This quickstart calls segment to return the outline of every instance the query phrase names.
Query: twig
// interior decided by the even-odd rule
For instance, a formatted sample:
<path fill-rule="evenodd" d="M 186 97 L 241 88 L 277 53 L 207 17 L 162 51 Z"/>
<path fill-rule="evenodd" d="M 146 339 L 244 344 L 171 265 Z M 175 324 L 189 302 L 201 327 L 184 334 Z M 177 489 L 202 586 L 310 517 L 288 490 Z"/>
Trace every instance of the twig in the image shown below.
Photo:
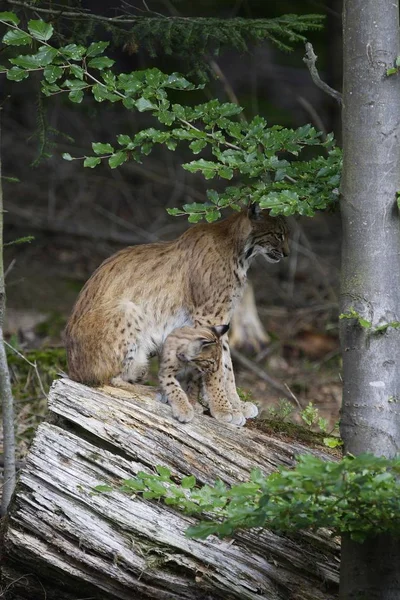
<path fill-rule="evenodd" d="M 340 104 L 342 104 L 342 94 L 328 85 L 328 84 L 322 81 L 319 75 L 318 71 L 316 67 L 317 56 L 314 51 L 313 47 L 311 43 L 307 42 L 305 45 L 306 51 L 306 55 L 303 60 L 307 66 L 310 73 L 312 79 L 316 86 L 332 97 Z"/>
<path fill-rule="evenodd" d="M 278 391 L 282 394 L 289 399 L 293 399 L 292 393 L 287 391 L 287 389 L 269 375 L 261 368 L 252 361 L 246 357 L 241 353 L 235 349 L 231 348 L 231 353 L 234 359 L 238 362 L 244 367 L 256 374 L 259 378 L 266 382 L 273 388 Z"/>
<path fill-rule="evenodd" d="M 231 102 L 236 105 L 240 106 L 238 99 L 229 81 L 217 62 L 213 58 L 209 58 L 209 63 L 214 73 L 218 77 L 222 84 L 224 88 L 226 95 Z M 243 113 L 238 113 L 239 120 L 243 123 L 247 123 L 247 120 Z"/>
<path fill-rule="evenodd" d="M 48 396 L 44 388 L 38 369 L 36 362 L 33 363 L 28 359 L 21 353 L 19 351 L 6 341 L 4 339 L 4 344 L 8 347 L 16 354 L 30 365 L 35 371 L 39 384 L 39 386 L 44 397 L 47 398 Z"/>
<path fill-rule="evenodd" d="M 9 265 L 8 266 L 4 273 L 4 279 L 6 279 L 8 275 L 14 267 L 16 263 L 16 258 L 13 258 Z"/>
<path fill-rule="evenodd" d="M 297 398 L 286 383 L 284 383 L 284 385 L 287 389 L 290 395 L 299 409 L 300 410 L 302 410 L 302 408 Z"/>

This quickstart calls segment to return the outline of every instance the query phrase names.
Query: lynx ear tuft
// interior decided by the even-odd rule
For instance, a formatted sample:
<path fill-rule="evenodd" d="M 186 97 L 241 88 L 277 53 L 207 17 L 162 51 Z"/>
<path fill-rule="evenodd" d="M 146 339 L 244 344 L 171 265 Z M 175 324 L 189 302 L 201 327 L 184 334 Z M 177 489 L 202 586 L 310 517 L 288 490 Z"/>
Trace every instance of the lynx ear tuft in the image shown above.
<path fill-rule="evenodd" d="M 223 325 L 215 326 L 211 327 L 211 329 L 215 335 L 219 338 L 226 333 L 229 329 L 230 325 L 229 324 L 225 324 Z"/>
<path fill-rule="evenodd" d="M 262 209 L 261 209 L 259 204 L 257 203 L 253 203 L 249 205 L 247 213 L 250 220 L 256 221 L 261 219 Z"/>

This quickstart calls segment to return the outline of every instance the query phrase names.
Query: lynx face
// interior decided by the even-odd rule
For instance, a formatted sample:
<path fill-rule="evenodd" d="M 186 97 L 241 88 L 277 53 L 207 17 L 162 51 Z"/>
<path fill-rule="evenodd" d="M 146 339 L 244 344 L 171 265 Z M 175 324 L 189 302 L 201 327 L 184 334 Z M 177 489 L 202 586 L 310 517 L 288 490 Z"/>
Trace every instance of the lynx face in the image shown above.
<path fill-rule="evenodd" d="M 252 227 L 252 232 L 249 241 L 250 245 L 245 258 L 259 254 L 264 256 L 268 262 L 274 263 L 289 255 L 288 236 L 288 226 L 285 218 L 279 216 L 275 217 L 271 217 L 268 210 L 264 210 L 260 209 L 259 205 L 253 204 L 249 209 L 248 214 Z"/>
<path fill-rule="evenodd" d="M 176 341 L 176 357 L 183 366 L 189 366 L 194 367 L 203 374 L 216 372 L 220 364 L 222 353 L 222 346 L 219 339 L 228 329 L 227 325 L 213 327 L 199 327 L 195 328 L 189 327 L 185 327 L 177 330 Z"/>

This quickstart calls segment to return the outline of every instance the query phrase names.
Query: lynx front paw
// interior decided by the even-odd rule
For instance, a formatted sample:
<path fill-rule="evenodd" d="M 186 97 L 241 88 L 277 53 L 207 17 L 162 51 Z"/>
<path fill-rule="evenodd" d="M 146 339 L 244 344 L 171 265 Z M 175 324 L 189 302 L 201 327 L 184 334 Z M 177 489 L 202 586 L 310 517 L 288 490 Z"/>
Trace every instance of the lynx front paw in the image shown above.
<path fill-rule="evenodd" d="M 256 405 L 250 402 L 242 402 L 241 405 L 241 410 L 243 414 L 246 419 L 256 417 L 258 414 L 258 409 Z"/>
<path fill-rule="evenodd" d="M 242 412 L 239 410 L 233 410 L 233 414 L 231 424 L 233 424 L 239 427 L 241 427 L 246 423 L 246 419 Z"/>
<path fill-rule="evenodd" d="M 187 407 L 176 406 L 172 406 L 172 413 L 174 417 L 175 418 L 179 421 L 183 423 L 186 423 L 192 421 L 194 417 L 194 410 L 192 406 L 188 405 Z"/>
<path fill-rule="evenodd" d="M 233 416 L 232 412 L 228 411 L 224 411 L 220 410 L 221 411 L 216 411 L 211 413 L 212 415 L 217 421 L 225 423 L 231 423 L 233 418 Z"/>

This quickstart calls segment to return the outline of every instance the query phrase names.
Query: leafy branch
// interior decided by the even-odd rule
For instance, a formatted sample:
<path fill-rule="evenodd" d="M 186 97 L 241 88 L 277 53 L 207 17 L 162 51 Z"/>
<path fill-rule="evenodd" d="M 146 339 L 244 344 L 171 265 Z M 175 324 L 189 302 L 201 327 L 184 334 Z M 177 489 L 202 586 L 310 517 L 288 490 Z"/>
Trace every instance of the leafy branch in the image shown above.
<path fill-rule="evenodd" d="M 192 173 L 199 172 L 207 179 L 235 180 L 234 185 L 229 185 L 222 191 L 208 189 L 206 203 L 192 203 L 168 211 L 174 216 L 188 215 L 191 222 L 197 222 L 204 217 L 210 222 L 217 220 L 224 208 L 239 209 L 251 200 L 270 210 L 272 215 L 297 213 L 309 216 L 336 203 L 340 178 L 341 154 L 330 135 L 323 142 L 319 133 L 309 124 L 294 130 L 277 126 L 269 127 L 265 119 L 257 115 L 249 124 L 238 119 L 243 109 L 236 105 L 215 100 L 194 106 L 172 103 L 169 97 L 170 91 L 187 93 L 201 89 L 204 85 L 195 85 L 178 73 L 166 74 L 155 68 L 127 73 L 113 73 L 114 61 L 104 54 L 109 42 L 95 42 L 86 47 L 75 43 L 55 48 L 49 42 L 54 32 L 53 25 L 40 20 L 29 20 L 26 31 L 19 26 L 19 19 L 15 13 L 2 12 L 0 19 L 9 29 L 2 41 L 10 47 L 30 46 L 40 44 L 35 54 L 23 54 L 8 59 L 11 66 L 0 69 L 12 81 L 23 81 L 32 71 L 42 72 L 41 89 L 45 96 L 67 93 L 72 102 L 81 103 L 89 92 L 97 102 L 122 102 L 126 109 L 151 113 L 157 126 L 144 129 L 132 136 L 121 134 L 117 136 L 117 146 L 108 142 L 96 142 L 91 145 L 94 155 L 74 158 L 68 153 L 63 154 L 66 160 L 82 160 L 85 167 L 93 168 L 106 160 L 111 168 L 116 168 L 128 160 L 140 161 L 161 143 L 173 152 L 178 144 L 187 143 L 194 156 L 205 151 L 206 157 L 185 163 L 182 167 Z M 305 161 L 302 154 L 310 148 L 316 148 L 324 153 Z"/>
<path fill-rule="evenodd" d="M 400 513 L 398 509 L 398 499 L 400 491 L 400 458 L 388 459 L 365 454 L 357 457 L 347 456 L 339 462 L 327 462 L 311 455 L 299 456 L 297 466 L 293 470 L 283 469 L 266 477 L 258 470 L 253 470 L 249 481 L 229 488 L 222 481 L 217 481 L 214 486 L 197 487 L 195 476 L 187 476 L 178 484 L 173 480 L 170 469 L 158 465 L 156 474 L 139 472 L 136 478 L 122 481 L 119 491 L 134 495 L 140 494 L 144 498 L 150 500 L 161 500 L 166 504 L 187 513 L 209 519 L 189 528 L 187 533 L 190 537 L 205 538 L 212 534 L 223 536 L 230 535 L 239 528 L 266 527 L 273 530 L 292 532 L 307 529 L 327 528 L 340 535 L 347 533 L 354 540 L 363 542 L 368 536 L 386 532 L 400 534 Z M 116 489 L 106 484 L 95 487 L 94 492 L 112 492 Z"/>

